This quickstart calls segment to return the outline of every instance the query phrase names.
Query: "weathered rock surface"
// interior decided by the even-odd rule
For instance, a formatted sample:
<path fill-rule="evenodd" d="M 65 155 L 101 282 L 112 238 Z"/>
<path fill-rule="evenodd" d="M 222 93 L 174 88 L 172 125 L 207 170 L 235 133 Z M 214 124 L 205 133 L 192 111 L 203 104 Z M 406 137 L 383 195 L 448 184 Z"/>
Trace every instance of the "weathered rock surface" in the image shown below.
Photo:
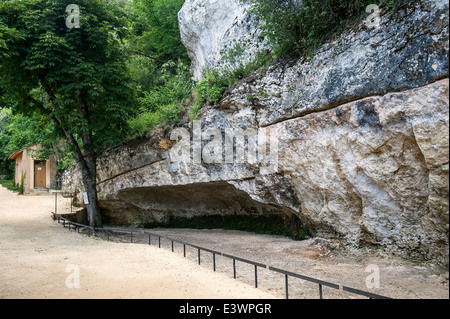
<path fill-rule="evenodd" d="M 254 58 L 258 52 L 267 47 L 267 43 L 259 37 L 260 32 L 256 25 L 255 21 L 256 17 L 250 14 L 249 5 L 244 5 L 235 0 L 187 0 L 178 14 L 182 40 L 187 49 L 192 62 L 192 66 L 194 73 L 194 79 L 201 80 L 203 69 L 207 67 L 212 68 L 233 68 L 242 63 L 248 62 Z M 224 58 L 227 54 L 231 57 L 226 60 Z"/>
<path fill-rule="evenodd" d="M 242 106 L 255 108 L 259 125 L 266 126 L 287 119 L 335 107 L 340 104 L 374 95 L 417 87 L 448 76 L 449 63 L 448 58 L 449 43 L 448 24 L 448 2 L 423 0 L 409 3 L 403 6 L 401 10 L 381 17 L 379 28 L 368 28 L 363 24 L 344 33 L 340 38 L 321 47 L 310 61 L 299 60 L 295 65 L 275 64 L 264 74 L 255 75 L 253 81 L 239 82 L 220 103 L 231 110 Z M 252 103 L 248 101 L 247 96 L 253 96 Z"/>
<path fill-rule="evenodd" d="M 438 258 L 448 258 L 448 160 L 449 156 L 448 79 L 427 86 L 402 92 L 367 98 L 342 105 L 338 108 L 278 123 L 280 139 L 279 166 L 301 199 L 302 207 L 301 212 L 313 220 L 319 234 L 326 237 L 344 237 L 346 242 L 360 243 L 365 242 L 402 250 L 414 255 L 426 254 Z"/>
<path fill-rule="evenodd" d="M 187 216 L 217 214 L 262 214 L 275 213 L 297 218 L 312 229 L 315 235 L 336 239 L 348 246 L 371 245 L 404 255 L 428 259 L 448 266 L 449 206 L 449 156 L 448 14 L 448 2 L 423 0 L 407 4 L 397 12 L 382 17 L 380 29 L 368 29 L 362 26 L 347 32 L 339 39 L 322 47 L 312 60 L 288 64 L 278 63 L 271 66 L 266 73 L 253 75 L 230 88 L 219 103 L 204 108 L 199 117 L 203 134 L 210 129 L 215 129 L 222 133 L 231 128 L 263 130 L 264 134 L 277 133 L 277 170 L 263 174 L 260 164 L 238 163 L 174 163 L 168 156 L 176 143 L 161 132 L 151 131 L 147 138 L 128 142 L 106 152 L 99 161 L 98 173 L 100 204 L 109 218 L 125 223 L 141 223 L 180 215 Z M 65 174 L 63 189 L 81 191 L 79 172 Z M 194 124 L 186 123 L 182 126 L 195 136 Z M 192 50 L 193 60 L 202 58 L 199 51 Z"/>

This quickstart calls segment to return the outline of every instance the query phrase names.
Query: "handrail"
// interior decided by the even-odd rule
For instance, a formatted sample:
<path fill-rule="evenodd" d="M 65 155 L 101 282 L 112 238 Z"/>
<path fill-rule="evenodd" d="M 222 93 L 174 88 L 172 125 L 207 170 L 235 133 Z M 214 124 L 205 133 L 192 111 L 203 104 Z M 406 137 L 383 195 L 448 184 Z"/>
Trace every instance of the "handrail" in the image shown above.
<path fill-rule="evenodd" d="M 173 242 L 184 245 L 184 257 L 186 257 L 186 246 L 189 246 L 198 250 L 198 261 L 200 265 L 200 250 L 214 254 L 213 255 L 214 272 L 216 270 L 215 259 L 216 255 L 222 256 L 233 259 L 233 268 L 234 278 L 236 278 L 236 266 L 235 261 L 237 260 L 249 264 L 254 265 L 255 269 L 255 287 L 258 288 L 257 277 L 257 267 L 266 268 L 272 271 L 286 275 L 285 276 L 285 285 L 286 299 L 288 299 L 288 276 L 289 276 L 311 282 L 319 285 L 319 291 L 320 299 L 323 299 L 322 291 L 322 287 L 325 286 L 335 289 L 340 290 L 374 299 L 391 299 L 393 298 L 345 286 L 342 286 L 322 280 L 289 271 L 256 262 L 243 258 L 221 252 L 182 241 L 146 231 L 119 229 L 94 227 L 73 222 L 68 219 L 63 217 L 53 212 L 54 217 L 54 221 L 57 217 L 58 223 L 61 218 L 64 222 L 64 228 L 65 226 L 65 222 L 69 222 L 69 231 L 71 224 L 80 227 L 96 230 L 104 231 L 108 232 L 108 241 L 109 239 L 109 232 L 129 232 L 131 235 L 131 242 L 133 242 L 133 233 L 149 234 L 149 246 L 151 243 L 150 236 L 155 236 L 159 238 L 159 249 L 161 246 L 161 237 L 172 242 L 172 253 L 174 250 Z"/>
<path fill-rule="evenodd" d="M 240 261 L 246 263 L 251 264 L 262 268 L 266 268 L 268 267 L 264 264 L 252 261 L 239 257 L 238 257 L 231 255 L 227 254 L 223 254 L 223 256 Z"/>
<path fill-rule="evenodd" d="M 329 288 L 339 289 L 339 285 L 328 282 L 310 277 L 303 275 L 284 270 L 270 266 L 269 265 L 269 269 L 273 271 L 281 273 L 289 276 L 298 278 L 304 280 L 319 284 L 321 285 L 331 287 Z"/>
<path fill-rule="evenodd" d="M 348 287 L 346 286 L 342 286 L 342 290 L 345 291 L 356 294 L 362 295 L 370 298 L 371 299 L 392 299 L 392 298 L 385 296 L 368 292 L 353 288 Z"/>

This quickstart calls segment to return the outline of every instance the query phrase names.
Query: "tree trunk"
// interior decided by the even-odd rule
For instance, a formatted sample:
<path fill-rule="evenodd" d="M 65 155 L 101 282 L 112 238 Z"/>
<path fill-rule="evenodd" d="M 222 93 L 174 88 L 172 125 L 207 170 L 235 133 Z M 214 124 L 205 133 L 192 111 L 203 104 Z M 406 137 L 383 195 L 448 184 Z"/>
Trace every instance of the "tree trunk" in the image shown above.
<path fill-rule="evenodd" d="M 85 189 L 85 191 L 87 194 L 88 203 L 86 205 L 88 221 L 89 221 L 89 226 L 94 227 L 102 227 L 102 224 L 100 208 L 98 204 L 97 190 L 96 175 L 96 170 L 86 169 L 86 165 L 78 164 L 82 174 L 82 178 Z"/>
<path fill-rule="evenodd" d="M 75 160 L 81 172 L 84 186 L 87 194 L 88 204 L 86 205 L 89 224 L 92 227 L 102 227 L 100 208 L 99 209 L 97 198 L 96 168 L 97 156 L 91 140 L 92 134 L 87 128 L 86 131 L 78 134 L 82 140 L 84 147 L 83 151 L 74 136 L 67 127 L 61 124 L 64 122 L 57 118 L 40 103 L 31 97 L 27 100 L 34 103 L 37 107 L 50 116 L 56 127 L 60 129 L 64 135 L 67 141 L 73 148 Z M 78 93 L 75 97 L 80 115 L 89 122 L 89 111 L 87 106 Z M 45 90 L 54 107 L 56 107 L 54 103 L 56 97 L 51 88 L 47 85 L 43 85 L 43 80 L 39 78 L 41 85 Z"/>
<path fill-rule="evenodd" d="M 94 227 L 102 227 L 101 215 L 99 206 L 98 204 L 96 175 L 96 167 L 97 157 L 95 151 L 90 147 L 85 147 L 85 151 L 81 151 L 80 147 L 75 139 L 62 125 L 61 127 L 66 137 L 68 143 L 73 147 L 75 160 L 81 172 L 83 182 L 87 195 L 88 203 L 86 204 L 88 221 L 89 221 L 89 226 Z M 88 136 L 83 136 L 83 139 L 88 142 L 88 146 L 91 146 Z"/>

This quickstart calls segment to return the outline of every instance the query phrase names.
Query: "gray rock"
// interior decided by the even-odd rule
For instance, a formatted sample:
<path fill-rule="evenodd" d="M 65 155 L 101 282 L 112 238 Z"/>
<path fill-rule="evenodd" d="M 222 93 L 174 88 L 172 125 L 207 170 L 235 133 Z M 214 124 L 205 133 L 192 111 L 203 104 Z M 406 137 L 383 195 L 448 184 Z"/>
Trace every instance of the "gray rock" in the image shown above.
<path fill-rule="evenodd" d="M 178 15 L 182 41 L 185 46 L 192 61 L 192 66 L 195 80 L 201 80 L 204 68 L 233 69 L 241 64 L 245 64 L 254 59 L 257 53 L 269 47 L 266 41 L 260 37 L 261 32 L 256 26 L 256 17 L 250 14 L 249 5 L 244 5 L 235 0 L 187 0 L 180 11 Z M 223 58 L 228 55 L 228 59 Z"/>

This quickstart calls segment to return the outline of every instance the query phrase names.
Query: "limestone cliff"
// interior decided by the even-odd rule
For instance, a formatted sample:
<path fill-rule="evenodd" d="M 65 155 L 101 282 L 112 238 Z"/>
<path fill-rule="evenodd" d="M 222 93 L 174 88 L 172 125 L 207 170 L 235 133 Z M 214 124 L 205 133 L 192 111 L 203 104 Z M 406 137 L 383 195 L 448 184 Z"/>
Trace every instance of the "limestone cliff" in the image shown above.
<path fill-rule="evenodd" d="M 197 129 L 207 141 L 212 133 L 223 133 L 219 139 L 226 144 L 226 131 L 232 129 L 258 129 L 263 135 L 276 137 L 276 169 L 263 171 L 260 164 L 249 161 L 210 163 L 191 161 L 184 163 L 174 162 L 170 154 L 179 143 L 156 129 L 145 138 L 128 142 L 104 153 L 98 164 L 98 187 L 101 205 L 109 217 L 124 223 L 164 220 L 170 216 L 186 216 L 218 214 L 283 214 L 309 226 L 315 235 L 335 239 L 353 247 L 367 244 L 384 248 L 395 253 L 429 259 L 448 266 L 449 207 L 448 202 L 449 189 L 448 168 L 449 158 L 448 7 L 448 2 L 443 0 L 412 1 L 394 13 L 383 15 L 378 28 L 369 28 L 363 25 L 346 32 L 338 39 L 323 46 L 310 61 L 280 62 L 272 64 L 265 73 L 252 75 L 228 89 L 222 100 L 203 109 L 199 117 L 200 123 L 181 122 L 180 126 L 190 133 L 191 148 Z M 235 17 L 224 16 L 220 7 L 224 2 L 209 0 L 188 0 L 179 16 L 185 43 L 190 44 L 190 54 L 196 70 L 215 63 L 212 52 L 217 52 L 217 43 L 225 39 L 221 19 L 234 28 L 247 28 L 246 23 L 236 24 L 247 8 L 226 2 Z M 75 171 L 65 174 L 63 189 L 81 192 L 79 173 Z M 219 30 L 214 41 L 202 41 L 211 36 L 211 30 Z M 196 10 L 201 2 L 203 10 Z M 236 34 L 246 33 L 235 29 Z"/>
<path fill-rule="evenodd" d="M 187 0 L 178 15 L 182 39 L 183 43 L 187 49 L 192 62 L 192 66 L 194 74 L 194 79 L 201 80 L 203 68 L 232 68 L 242 63 L 244 64 L 254 58 L 257 53 L 269 47 L 267 43 L 258 36 L 262 33 L 256 26 L 257 20 L 255 16 L 250 14 L 250 7 L 237 1 L 207 0 Z M 236 55 L 234 60 L 229 60 L 222 58 L 232 51 Z"/>

